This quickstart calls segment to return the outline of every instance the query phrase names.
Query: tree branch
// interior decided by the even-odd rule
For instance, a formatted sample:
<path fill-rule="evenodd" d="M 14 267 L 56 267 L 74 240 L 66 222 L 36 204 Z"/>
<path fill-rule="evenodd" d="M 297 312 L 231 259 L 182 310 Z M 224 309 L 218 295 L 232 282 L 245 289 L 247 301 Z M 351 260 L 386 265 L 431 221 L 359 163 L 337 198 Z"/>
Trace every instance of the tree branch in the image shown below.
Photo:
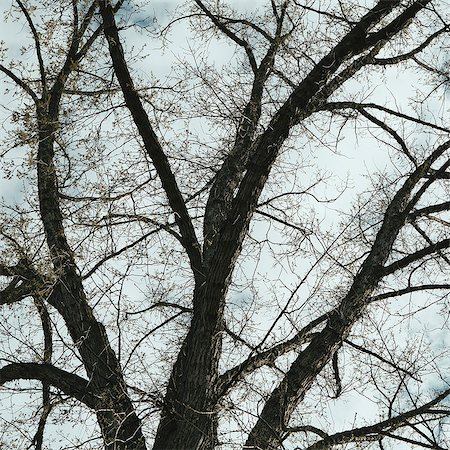
<path fill-rule="evenodd" d="M 450 129 L 436 125 L 430 122 L 407 115 L 383 106 L 372 103 L 360 103 L 349 101 L 343 102 L 333 102 L 325 103 L 318 109 L 322 110 L 345 109 L 354 109 L 359 111 L 363 109 L 371 108 L 379 110 L 395 116 L 436 130 L 445 132 L 446 133 L 450 133 Z"/>
<path fill-rule="evenodd" d="M 439 251 L 450 247 L 450 239 L 445 239 L 436 243 L 424 248 L 390 264 L 390 265 L 384 267 L 382 270 L 384 276 L 391 274 L 400 269 L 404 268 L 410 264 L 423 258 Z"/>
<path fill-rule="evenodd" d="M 16 1 L 25 17 L 30 28 L 32 33 L 36 51 L 39 66 L 39 70 L 41 78 L 42 87 L 44 95 L 46 94 L 47 90 L 47 86 L 45 70 L 41 51 L 40 42 L 39 36 L 30 15 L 28 11 L 24 5 L 21 0 L 16 0 Z"/>
<path fill-rule="evenodd" d="M 403 152 L 414 165 L 417 166 L 417 160 L 413 157 L 408 148 L 405 142 L 395 130 L 390 127 L 385 123 L 366 111 L 362 108 L 357 110 L 365 117 L 372 122 L 378 126 L 393 137 L 395 141 L 399 144 Z"/>
<path fill-rule="evenodd" d="M 41 364 L 37 363 L 11 363 L 0 368 L 0 386 L 8 382 L 21 379 L 28 380 L 37 380 L 48 383 L 53 386 L 59 389 L 66 394 L 78 400 L 90 408 L 95 409 L 98 404 L 98 400 L 92 391 L 87 380 L 79 376 L 58 368 L 50 364 L 45 363 Z"/>
<path fill-rule="evenodd" d="M 201 0 L 194 0 L 195 2 L 205 14 L 213 23 L 217 28 L 239 46 L 243 47 L 246 53 L 249 60 L 250 65 L 254 73 L 256 74 L 258 69 L 256 61 L 254 56 L 253 51 L 249 43 L 244 39 L 240 38 L 223 23 L 219 20 L 217 16 L 212 13 L 204 4 Z"/>
<path fill-rule="evenodd" d="M 413 210 L 411 214 L 408 217 L 408 221 L 413 221 L 419 217 L 425 216 L 433 213 L 446 211 L 450 210 L 450 201 L 446 202 L 444 202 L 439 204 L 433 205 L 415 210 Z"/>
<path fill-rule="evenodd" d="M 435 412 L 431 408 L 446 398 L 450 393 L 450 389 L 444 391 L 434 399 L 420 407 L 409 410 L 394 417 L 369 426 L 354 429 L 345 431 L 331 435 L 309 446 L 306 450 L 324 450 L 329 449 L 335 446 L 353 442 L 358 442 L 371 439 L 376 440 L 384 436 L 388 436 L 395 439 L 402 439 L 390 433 L 400 427 L 409 426 L 409 419 L 426 414 L 442 415 L 447 413 Z"/>
<path fill-rule="evenodd" d="M 345 343 L 361 352 L 369 355 L 374 357 L 380 361 L 394 368 L 396 371 L 401 372 L 407 375 L 413 379 L 417 380 L 417 377 L 411 372 L 401 367 L 393 362 L 388 360 L 380 355 L 364 347 L 354 343 L 347 339 L 343 339 Z"/>
<path fill-rule="evenodd" d="M 248 161 L 253 151 L 252 143 L 262 112 L 262 101 L 265 85 L 272 71 L 276 54 L 285 36 L 281 36 L 286 12 L 287 3 L 284 3 L 277 18 L 277 26 L 274 38 L 260 64 L 254 71 L 254 77 L 250 97 L 242 112 L 242 118 L 237 129 L 233 146 L 216 175 L 210 191 L 205 211 L 204 228 L 204 254 L 205 266 L 207 266 L 220 244 L 220 231 L 226 220 L 232 206 L 232 198 L 243 176 Z"/>
<path fill-rule="evenodd" d="M 325 321 L 329 317 L 329 312 L 313 320 L 303 328 L 292 338 L 288 340 L 256 354 L 252 354 L 243 362 L 221 375 L 217 385 L 217 392 L 218 398 L 222 397 L 235 385 L 246 376 L 263 366 L 269 366 L 274 364 L 276 359 L 290 351 L 295 350 L 309 339 L 313 329 Z"/>
<path fill-rule="evenodd" d="M 183 240 L 183 245 L 187 252 L 195 279 L 199 282 L 204 279 L 201 249 L 184 200 L 178 186 L 168 160 L 152 127 L 147 114 L 135 89 L 124 55 L 115 21 L 113 9 L 109 0 L 99 0 L 100 11 L 103 19 L 104 33 L 107 39 L 114 69 L 125 99 L 126 104 L 130 111 L 136 126 L 143 141 L 145 148 L 157 171 L 173 212 Z"/>
<path fill-rule="evenodd" d="M 377 301 L 389 298 L 401 296 L 409 293 L 426 290 L 441 289 L 450 289 L 450 284 L 427 284 L 423 285 L 415 286 L 410 286 L 406 288 L 384 293 L 371 297 L 370 301 L 371 303 Z"/>
<path fill-rule="evenodd" d="M 416 47 L 412 50 L 404 54 L 388 58 L 376 58 L 373 63 L 375 65 L 383 65 L 381 66 L 387 65 L 396 64 L 411 58 L 419 53 L 429 46 L 436 38 L 445 32 L 449 31 L 449 26 L 445 26 L 440 29 L 432 34 L 422 43 Z"/>
<path fill-rule="evenodd" d="M 35 297 L 34 302 L 40 317 L 44 336 L 44 343 L 43 362 L 47 364 L 51 364 L 52 354 L 53 349 L 52 330 L 50 316 L 47 308 L 43 300 L 39 297 Z M 35 445 L 35 450 L 41 450 L 43 442 L 45 426 L 49 415 L 52 409 L 52 406 L 50 394 L 50 384 L 46 381 L 42 381 L 42 408 L 37 430 L 33 438 L 33 442 Z"/>
<path fill-rule="evenodd" d="M 246 166 L 247 170 L 232 201 L 226 222 L 222 228 L 218 241 L 222 244 L 217 251 L 220 255 L 220 263 L 230 267 L 230 263 L 240 247 L 263 187 L 268 177 L 273 164 L 283 143 L 289 135 L 290 129 L 301 119 L 311 114 L 313 110 L 311 104 L 316 95 L 320 95 L 321 88 L 325 85 L 328 78 L 346 61 L 377 43 L 372 37 L 368 42 L 367 32 L 377 23 L 401 3 L 400 1 L 386 1 L 382 0 L 374 6 L 346 36 L 325 56 L 316 65 L 294 91 L 275 115 L 264 133 L 257 139 L 252 150 L 252 155 Z M 403 14 L 399 20 L 394 19 L 396 33 L 409 23 L 409 19 L 417 12 L 417 7 L 420 3 L 420 11 L 430 0 L 415 2 L 407 11 L 410 13 L 408 19 Z M 387 34 L 377 33 L 380 42 L 388 38 Z M 320 97 L 320 103 L 325 100 Z M 388 28 L 392 32 L 393 26 Z"/>
<path fill-rule="evenodd" d="M 32 99 L 36 104 L 38 102 L 38 98 L 36 94 L 31 88 L 31 87 L 15 74 L 10 70 L 1 64 L 0 65 L 0 70 L 4 73 L 13 81 L 27 93 Z"/>

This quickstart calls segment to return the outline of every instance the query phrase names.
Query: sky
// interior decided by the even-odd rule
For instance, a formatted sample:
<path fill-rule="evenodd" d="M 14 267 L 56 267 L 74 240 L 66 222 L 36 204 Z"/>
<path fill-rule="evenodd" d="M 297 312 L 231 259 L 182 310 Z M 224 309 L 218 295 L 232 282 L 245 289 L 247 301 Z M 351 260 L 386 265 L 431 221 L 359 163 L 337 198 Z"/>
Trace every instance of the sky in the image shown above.
<path fill-rule="evenodd" d="M 373 173 L 375 169 L 392 171 L 392 161 L 388 155 L 374 143 L 367 132 L 348 130 L 342 133 L 338 151 L 334 153 L 325 148 L 313 148 L 315 161 L 322 170 L 333 174 L 333 181 L 320 193 L 326 196 L 334 196 L 336 183 L 348 183 L 348 189 L 331 205 L 316 206 L 320 214 L 321 224 L 332 232 L 337 228 L 338 210 L 349 210 L 349 205 L 357 193 L 362 191 L 364 186 L 369 187 L 368 173 Z M 128 50 L 138 49 L 141 45 L 146 44 L 144 52 L 148 57 L 132 66 L 136 73 L 144 79 L 152 77 L 162 80 L 171 73 L 171 66 L 179 61 L 179 54 L 186 54 L 193 43 L 185 21 L 175 24 L 169 36 L 167 47 L 162 49 L 157 41 L 149 41 L 145 33 L 139 33 L 139 28 L 152 27 L 156 24 L 162 25 L 167 22 L 176 7 L 181 2 L 175 0 L 155 1 L 151 2 L 149 7 L 132 14 L 128 6 L 124 7 L 123 17 L 137 26 L 122 31 Z M 405 75 L 394 71 L 389 77 L 388 89 L 383 78 L 365 80 L 369 85 L 373 96 L 383 102 L 394 105 L 405 111 L 412 106 L 407 102 L 408 94 L 417 87 L 419 80 L 412 74 Z M 432 345 L 437 349 L 447 346 L 450 342 L 448 334 L 436 320 L 434 309 L 431 318 L 425 310 L 420 319 L 406 327 L 404 331 L 406 340 L 410 331 L 422 332 L 425 324 L 429 323 L 430 332 L 433 337 Z M 17 58 L 20 53 L 20 47 L 26 38 L 27 30 L 23 24 L 5 22 L 0 28 L 0 41 L 5 40 L 8 46 L 7 58 Z M 337 429 L 351 425 L 355 418 L 354 410 L 361 406 L 363 395 L 355 392 L 344 404 L 336 402 L 336 410 L 330 414 Z M 8 180 L 5 171 L 0 182 L 0 194 L 7 204 L 21 199 L 24 180 L 15 178 Z M 226 64 L 233 58 L 234 49 L 221 40 L 210 42 L 207 52 L 217 65 Z M 12 93 L 5 93 L 0 103 L 0 140 L 1 133 L 9 130 L 9 120 L 16 105 Z M 276 271 L 262 260 L 256 268 L 266 279 L 271 276 L 276 279 L 282 271 Z M 308 268 L 299 263 L 298 276 L 290 278 L 286 275 L 282 281 L 291 289 Z M 232 4 L 250 10 L 263 1 L 236 1 Z M 22 149 L 18 149 L 6 156 L 16 163 L 26 157 Z M 449 107 L 440 102 L 430 103 L 430 114 Z M 368 401 L 363 408 L 365 414 L 372 413 L 376 416 L 376 404 Z M 11 4 L 10 0 L 2 0 L 0 4 L 0 17 L 9 10 Z M 263 236 L 267 230 L 262 229 L 255 232 Z M 256 270 L 250 262 L 246 271 Z M 392 447 L 399 450 L 403 446 Z M 313 131 L 315 124 L 310 124 Z M 403 104 L 400 99 L 406 99 Z"/>

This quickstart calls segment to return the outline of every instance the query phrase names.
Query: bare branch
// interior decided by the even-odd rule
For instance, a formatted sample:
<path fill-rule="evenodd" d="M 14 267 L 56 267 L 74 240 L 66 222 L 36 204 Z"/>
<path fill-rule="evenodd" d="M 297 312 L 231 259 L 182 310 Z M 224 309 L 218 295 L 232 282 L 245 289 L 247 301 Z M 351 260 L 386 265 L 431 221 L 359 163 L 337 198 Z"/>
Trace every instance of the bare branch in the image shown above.
<path fill-rule="evenodd" d="M 34 302 L 39 314 L 41 321 L 44 337 L 44 343 L 43 362 L 47 364 L 51 364 L 53 346 L 51 321 L 49 313 L 45 304 L 39 297 L 35 297 Z M 52 406 L 50 394 L 50 384 L 44 380 L 42 383 L 42 408 L 37 430 L 33 438 L 33 442 L 35 445 L 35 450 L 41 450 L 42 448 L 45 425 L 52 409 Z"/>
<path fill-rule="evenodd" d="M 195 2 L 205 14 L 216 26 L 220 30 L 228 37 L 238 45 L 244 48 L 249 60 L 250 65 L 252 69 L 255 74 L 257 73 L 258 67 L 251 47 L 247 41 L 239 37 L 232 31 L 222 22 L 220 21 L 218 17 L 211 12 L 204 4 L 201 0 L 194 0 Z"/>
<path fill-rule="evenodd" d="M 336 388 L 333 398 L 337 398 L 341 395 L 342 391 L 342 379 L 341 381 L 339 366 L 338 351 L 336 351 L 333 356 L 332 359 L 332 366 L 334 374 L 335 382 L 336 385 L 335 390 Z"/>
<path fill-rule="evenodd" d="M 235 367 L 229 370 L 222 375 L 218 384 L 217 394 L 219 398 L 225 395 L 227 391 L 246 376 L 261 367 L 273 365 L 277 358 L 290 351 L 296 349 L 311 338 L 312 331 L 318 326 L 328 319 L 329 312 L 313 320 L 299 331 L 293 338 L 272 347 L 267 350 L 261 351 L 254 349 L 251 355 L 244 361 Z"/>
<path fill-rule="evenodd" d="M 407 375 L 413 379 L 417 380 L 417 377 L 411 372 L 401 367 L 393 361 L 388 360 L 382 356 L 374 352 L 363 346 L 357 344 L 347 339 L 344 340 L 345 343 L 361 352 L 369 355 L 374 357 L 380 361 L 394 368 L 396 371 L 401 372 Z"/>
<path fill-rule="evenodd" d="M 414 56 L 421 52 L 429 46 L 436 38 L 444 33 L 449 31 L 449 26 L 445 26 L 440 29 L 429 36 L 420 45 L 416 47 L 412 50 L 404 54 L 388 58 L 376 58 L 372 64 L 385 66 L 386 65 L 395 64 L 410 59 Z"/>
<path fill-rule="evenodd" d="M 313 336 L 309 344 L 299 355 L 266 403 L 256 424 L 249 435 L 246 445 L 250 448 L 256 448 L 260 447 L 273 448 L 282 440 L 282 429 L 281 424 L 288 422 L 290 415 L 299 402 L 304 398 L 312 383 L 342 344 L 349 333 L 351 328 L 366 308 L 368 301 L 379 282 L 386 274 L 383 267 L 392 251 L 392 247 L 408 215 L 415 204 L 417 193 L 413 195 L 414 189 L 431 166 L 446 150 L 448 146 L 444 145 L 438 147 L 421 165 L 417 167 L 405 181 L 386 209 L 381 227 L 377 234 L 369 254 L 364 261 L 350 288 L 337 309 L 329 314 L 327 322 L 324 328 Z"/>
<path fill-rule="evenodd" d="M 417 161 L 411 154 L 406 144 L 396 131 L 389 126 L 384 122 L 378 119 L 374 116 L 366 111 L 362 108 L 357 110 L 365 117 L 377 125 L 393 137 L 400 146 L 403 152 L 414 165 L 417 166 Z"/>
<path fill-rule="evenodd" d="M 323 439 L 308 447 L 306 450 L 323 450 L 332 448 L 335 446 L 353 442 L 358 442 L 366 440 L 376 440 L 383 436 L 388 436 L 396 439 L 403 440 L 402 438 L 392 434 L 392 431 L 409 425 L 409 420 L 426 414 L 433 415 L 437 413 L 432 412 L 432 407 L 436 405 L 446 398 L 450 393 L 450 389 L 448 389 L 429 402 L 421 406 L 399 414 L 395 417 L 385 420 L 373 425 L 345 431 L 331 435 Z M 428 447 L 432 449 L 437 447 Z M 437 415 L 441 414 L 438 411 Z"/>
<path fill-rule="evenodd" d="M 406 288 L 400 289 L 395 291 L 383 293 L 372 297 L 369 302 L 374 302 L 380 300 L 396 297 L 415 292 L 419 291 L 428 290 L 438 290 L 442 289 L 445 290 L 450 289 L 450 284 L 424 284 L 426 285 L 410 286 Z"/>
<path fill-rule="evenodd" d="M 31 17 L 27 9 L 24 5 L 21 0 L 15 0 L 19 6 L 27 21 L 32 33 L 38 61 L 42 87 L 44 95 L 46 94 L 47 88 L 46 73 L 42 56 L 40 44 L 40 39 Z"/>
<path fill-rule="evenodd" d="M 390 264 L 382 269 L 384 276 L 391 274 L 401 269 L 406 267 L 412 263 L 438 252 L 441 250 L 446 249 L 450 247 L 450 239 L 445 239 L 436 243 L 424 248 L 405 257 Z"/>
<path fill-rule="evenodd" d="M 354 109 L 360 111 L 367 108 L 371 108 L 379 110 L 398 117 L 436 130 L 445 132 L 450 134 L 450 129 L 434 124 L 430 122 L 407 115 L 383 106 L 378 105 L 373 103 L 359 103 L 348 101 L 344 102 L 332 102 L 326 103 L 319 108 L 324 110 L 343 109 Z"/>
<path fill-rule="evenodd" d="M 147 239 L 152 235 L 160 231 L 163 228 L 161 227 L 150 231 L 144 234 L 140 237 L 129 244 L 105 256 L 95 263 L 95 265 L 86 272 L 86 273 L 82 275 L 82 280 L 86 279 L 90 277 L 105 263 L 110 260 L 119 256 Z"/>
<path fill-rule="evenodd" d="M 90 408 L 95 409 L 98 403 L 95 393 L 92 391 L 88 381 L 81 377 L 72 373 L 68 372 L 46 363 L 11 363 L 0 368 L 0 386 L 11 381 L 23 379 L 30 380 L 37 380 L 48 383 L 59 389 L 66 394 L 78 400 Z"/>
<path fill-rule="evenodd" d="M 32 98 L 35 103 L 39 100 L 36 94 L 29 85 L 10 70 L 1 64 L 0 65 L 0 70 L 4 73 L 20 87 Z"/>
<path fill-rule="evenodd" d="M 408 219 L 409 221 L 413 221 L 419 217 L 421 217 L 426 216 L 433 213 L 446 211 L 450 210 L 450 201 L 446 202 L 444 202 L 439 204 L 433 205 L 415 210 L 409 215 Z"/>
<path fill-rule="evenodd" d="M 109 0 L 101 0 L 99 4 L 104 24 L 104 32 L 107 39 L 115 72 L 121 86 L 125 101 L 132 115 L 137 128 L 143 140 L 146 150 L 154 164 L 173 211 L 183 239 L 183 245 L 186 250 L 190 260 L 194 276 L 199 282 L 203 277 L 203 267 L 201 251 L 185 202 L 179 189 L 174 175 L 170 167 L 168 160 L 152 127 L 147 114 L 136 91 L 125 60 L 116 24 L 112 7 Z"/>

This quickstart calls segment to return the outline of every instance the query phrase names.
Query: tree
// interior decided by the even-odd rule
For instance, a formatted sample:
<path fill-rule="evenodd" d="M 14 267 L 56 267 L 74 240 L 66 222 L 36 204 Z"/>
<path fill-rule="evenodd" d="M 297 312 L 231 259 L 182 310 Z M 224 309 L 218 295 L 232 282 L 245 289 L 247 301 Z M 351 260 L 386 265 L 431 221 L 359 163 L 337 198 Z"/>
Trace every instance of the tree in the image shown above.
<path fill-rule="evenodd" d="M 91 431 L 71 448 L 143 449 L 282 448 L 449 448 L 447 350 L 429 341 L 439 336 L 429 328 L 447 329 L 449 258 L 449 183 L 448 75 L 449 4 L 439 0 L 303 3 L 296 0 L 273 0 L 234 9 L 226 2 L 193 0 L 173 11 L 173 18 L 164 28 L 151 19 L 152 4 L 81 0 L 61 1 L 53 17 L 54 2 L 14 0 L 5 13 L 16 29 L 28 31 L 19 56 L 3 44 L 1 70 L 6 91 L 3 109 L 8 112 L 2 156 L 4 176 L 22 187 L 22 195 L 5 196 L 1 218 L 2 334 L 0 381 L 3 388 L 2 445 L 6 448 L 57 448 L 54 426 L 68 419 Z M 143 71 L 158 69 L 157 49 L 143 56 L 132 46 L 137 28 L 147 41 L 170 46 L 171 29 L 189 23 L 192 31 L 190 49 L 164 80 Z M 321 152 L 332 158 L 352 157 L 352 135 L 359 154 L 367 145 L 386 168 L 368 167 L 371 179 L 364 183 L 349 163 L 349 175 L 359 185 L 336 181 L 337 167 L 326 172 Z M 350 408 L 346 402 L 364 395 L 378 409 L 372 414 L 354 412 L 349 422 L 333 425 L 333 408 Z M 417 85 L 417 91 L 386 93 L 397 79 Z M 216 45 L 230 57 L 223 64 L 208 47 Z M 23 406 L 12 412 L 8 398 Z"/>

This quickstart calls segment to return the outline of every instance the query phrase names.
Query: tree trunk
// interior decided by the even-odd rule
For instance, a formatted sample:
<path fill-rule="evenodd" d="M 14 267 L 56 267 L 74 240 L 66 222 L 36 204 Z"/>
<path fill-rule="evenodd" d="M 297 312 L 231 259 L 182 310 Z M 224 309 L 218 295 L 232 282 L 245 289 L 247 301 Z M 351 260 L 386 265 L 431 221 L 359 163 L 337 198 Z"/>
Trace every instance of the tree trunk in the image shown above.
<path fill-rule="evenodd" d="M 214 448 L 217 443 L 217 413 L 216 409 L 217 397 L 215 390 L 218 377 L 218 365 L 221 351 L 224 296 L 224 289 L 208 289 L 206 284 L 204 288 L 196 289 L 194 296 L 194 313 L 190 329 L 175 362 L 168 385 L 161 420 L 159 425 L 153 450 L 182 449 L 190 449 L 205 450 Z"/>

